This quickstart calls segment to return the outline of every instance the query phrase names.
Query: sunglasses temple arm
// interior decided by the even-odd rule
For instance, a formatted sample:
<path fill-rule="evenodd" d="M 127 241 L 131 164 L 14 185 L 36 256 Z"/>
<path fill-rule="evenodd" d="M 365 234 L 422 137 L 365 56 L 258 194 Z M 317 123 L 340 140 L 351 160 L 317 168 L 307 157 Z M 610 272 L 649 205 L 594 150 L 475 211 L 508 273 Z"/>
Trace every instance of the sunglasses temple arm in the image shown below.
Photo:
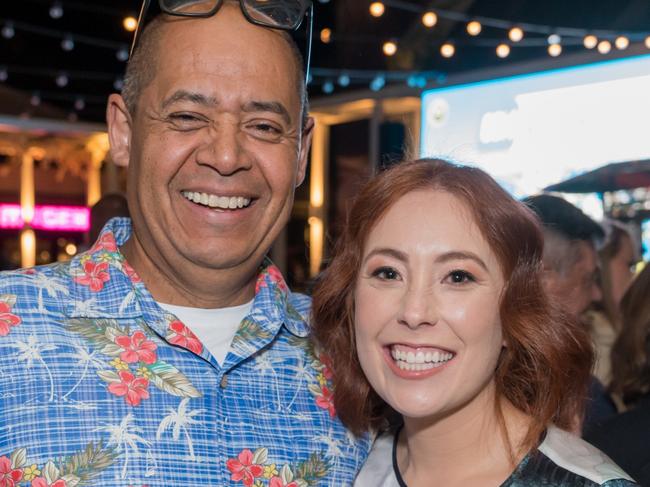
<path fill-rule="evenodd" d="M 137 42 L 137 39 L 141 32 L 141 25 L 144 21 L 146 13 L 150 4 L 150 0 L 144 0 L 142 4 L 138 18 L 136 29 L 134 35 L 129 54 L 129 59 L 133 54 L 133 52 Z"/>
<path fill-rule="evenodd" d="M 307 42 L 306 56 L 305 83 L 305 88 L 309 82 L 310 76 L 311 57 L 312 45 L 313 27 L 314 9 L 313 2 L 310 6 L 309 15 L 309 20 Z"/>

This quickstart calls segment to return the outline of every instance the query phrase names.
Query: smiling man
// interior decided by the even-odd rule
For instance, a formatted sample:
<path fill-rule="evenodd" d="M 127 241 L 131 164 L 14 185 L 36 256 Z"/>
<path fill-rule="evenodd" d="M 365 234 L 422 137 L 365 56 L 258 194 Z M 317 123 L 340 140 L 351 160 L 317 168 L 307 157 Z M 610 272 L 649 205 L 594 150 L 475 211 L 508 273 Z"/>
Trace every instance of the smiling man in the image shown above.
<path fill-rule="evenodd" d="M 298 51 L 285 31 L 260 25 L 269 22 L 266 2 L 187 2 L 161 1 L 163 12 L 145 27 L 129 64 L 124 93 L 110 96 L 107 114 L 113 161 L 128 168 L 128 200 L 132 219 L 111 220 L 92 249 L 67 263 L 4 274 L 0 280 L 0 460 L 0 485 L 63 485 L 268 486 L 350 485 L 367 452 L 368 439 L 351 437 L 338 420 L 332 402 L 329 368 L 308 342 L 309 299 L 289 292 L 279 270 L 264 256 L 290 216 L 295 189 L 304 179 L 314 120 L 305 116 L 304 75 Z M 273 1 L 273 7 L 288 15 L 303 17 L 308 1 Z M 189 13 L 211 5 L 201 18 L 182 16 L 185 3 Z"/>

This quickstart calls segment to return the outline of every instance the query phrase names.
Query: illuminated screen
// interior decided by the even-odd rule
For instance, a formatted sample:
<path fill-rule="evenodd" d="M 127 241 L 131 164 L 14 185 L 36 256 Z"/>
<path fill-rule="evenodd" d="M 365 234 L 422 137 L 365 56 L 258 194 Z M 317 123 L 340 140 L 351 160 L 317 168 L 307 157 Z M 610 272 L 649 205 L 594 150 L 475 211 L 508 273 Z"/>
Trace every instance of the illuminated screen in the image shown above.
<path fill-rule="evenodd" d="M 650 55 L 631 58 L 431 90 L 423 94 L 421 156 L 446 156 L 462 163 L 475 164 L 487 171 L 515 196 L 519 197 L 538 192 L 544 187 L 608 163 L 650 158 Z"/>

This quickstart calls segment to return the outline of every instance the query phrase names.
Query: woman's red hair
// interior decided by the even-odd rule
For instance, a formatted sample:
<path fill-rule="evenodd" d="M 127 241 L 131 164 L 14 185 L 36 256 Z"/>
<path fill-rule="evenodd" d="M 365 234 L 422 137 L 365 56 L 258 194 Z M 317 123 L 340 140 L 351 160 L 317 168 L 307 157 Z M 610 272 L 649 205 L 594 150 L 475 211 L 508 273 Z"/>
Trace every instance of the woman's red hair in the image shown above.
<path fill-rule="evenodd" d="M 550 422 L 568 430 L 575 427 L 576 419 L 581 417 L 586 396 L 593 356 L 588 334 L 583 327 L 550 305 L 541 283 L 543 239 L 537 218 L 525 205 L 512 198 L 486 173 L 477 168 L 454 165 L 442 160 L 424 159 L 397 165 L 381 173 L 365 186 L 352 205 L 346 226 L 336 246 L 332 261 L 315 285 L 313 299 L 313 333 L 315 341 L 330 358 L 334 377 L 334 403 L 340 418 L 353 433 L 382 428 L 395 413 L 372 389 L 362 371 L 355 348 L 354 325 L 354 292 L 366 239 L 377 222 L 398 199 L 409 192 L 428 189 L 448 192 L 466 204 L 471 211 L 482 234 L 497 257 L 506 282 L 499 307 L 505 343 L 495 374 L 497 397 L 506 399 L 533 420 L 521 447 L 528 449 L 534 446 Z M 502 426 L 501 408 L 496 407 Z"/>

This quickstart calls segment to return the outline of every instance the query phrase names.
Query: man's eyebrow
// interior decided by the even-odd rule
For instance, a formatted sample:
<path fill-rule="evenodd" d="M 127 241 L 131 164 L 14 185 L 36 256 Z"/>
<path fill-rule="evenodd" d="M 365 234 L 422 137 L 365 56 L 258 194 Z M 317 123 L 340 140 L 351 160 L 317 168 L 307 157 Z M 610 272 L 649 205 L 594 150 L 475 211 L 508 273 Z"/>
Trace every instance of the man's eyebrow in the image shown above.
<path fill-rule="evenodd" d="M 275 113 L 282 116 L 286 123 L 289 124 L 291 123 L 291 118 L 289 113 L 287 109 L 283 104 L 279 102 L 269 101 L 251 101 L 246 103 L 243 107 L 243 112 L 270 112 Z"/>
<path fill-rule="evenodd" d="M 163 109 L 176 102 L 181 101 L 187 101 L 208 107 L 212 107 L 218 105 L 218 101 L 213 97 L 206 96 L 202 94 L 194 92 L 183 90 L 178 90 L 170 96 L 163 101 L 162 106 Z"/>
<path fill-rule="evenodd" d="M 483 269 L 487 271 L 487 267 L 483 260 L 475 254 L 471 252 L 461 251 L 451 251 L 443 254 L 436 258 L 436 262 L 443 263 L 454 260 L 471 260 L 475 262 L 480 265 Z"/>

